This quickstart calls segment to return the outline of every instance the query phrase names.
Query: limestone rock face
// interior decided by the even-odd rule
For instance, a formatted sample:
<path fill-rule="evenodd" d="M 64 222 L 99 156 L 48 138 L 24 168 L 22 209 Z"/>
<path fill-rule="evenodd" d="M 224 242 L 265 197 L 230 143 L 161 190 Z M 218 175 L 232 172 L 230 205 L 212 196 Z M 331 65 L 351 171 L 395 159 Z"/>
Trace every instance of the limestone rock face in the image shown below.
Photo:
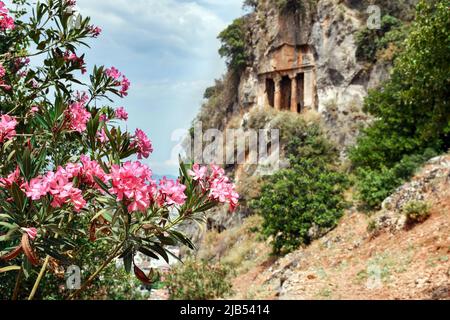
<path fill-rule="evenodd" d="M 370 120 L 361 111 L 363 100 L 369 88 L 376 87 L 388 78 L 390 65 L 386 63 L 379 63 L 370 70 L 364 63 L 357 61 L 356 52 L 355 35 L 366 23 L 363 17 L 364 10 L 330 0 L 321 0 L 317 1 L 304 1 L 301 10 L 281 12 L 272 4 L 261 4 L 249 18 L 251 39 L 250 49 L 253 62 L 242 75 L 239 93 L 240 108 L 262 107 L 268 104 L 276 108 L 276 88 L 272 89 L 275 95 L 270 102 L 267 79 L 290 75 L 292 82 L 293 74 L 303 74 L 302 82 L 297 84 L 300 95 L 292 105 L 281 103 L 280 109 L 296 111 L 314 109 L 323 116 L 329 135 L 341 148 L 345 156 L 345 147 L 354 144 L 360 125 Z M 293 96 L 293 91 L 289 89 L 288 95 Z"/>

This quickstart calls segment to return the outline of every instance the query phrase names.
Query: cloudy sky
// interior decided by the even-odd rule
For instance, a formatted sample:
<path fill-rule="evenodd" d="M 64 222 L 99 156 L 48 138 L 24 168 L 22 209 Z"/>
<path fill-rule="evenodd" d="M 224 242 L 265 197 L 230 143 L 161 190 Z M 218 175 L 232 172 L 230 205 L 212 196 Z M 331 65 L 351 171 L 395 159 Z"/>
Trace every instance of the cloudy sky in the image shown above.
<path fill-rule="evenodd" d="M 86 51 L 86 59 L 88 63 L 88 70 L 92 70 L 93 65 L 115 66 L 129 78 L 132 84 L 129 96 L 122 100 L 116 100 L 117 106 L 124 106 L 129 113 L 128 129 L 133 131 L 138 127 L 144 130 L 153 141 L 155 152 L 147 162 L 157 174 L 177 174 L 177 168 L 171 161 L 173 149 L 177 144 L 171 137 L 182 129 L 188 129 L 200 106 L 204 89 L 212 84 L 214 79 L 219 77 L 224 71 L 224 63 L 217 53 L 219 45 L 217 35 L 234 19 L 242 15 L 242 0 L 77 0 L 77 8 L 83 16 L 90 16 L 93 24 L 100 26 L 103 30 L 102 35 L 96 40 L 91 42 L 91 49 Z"/>

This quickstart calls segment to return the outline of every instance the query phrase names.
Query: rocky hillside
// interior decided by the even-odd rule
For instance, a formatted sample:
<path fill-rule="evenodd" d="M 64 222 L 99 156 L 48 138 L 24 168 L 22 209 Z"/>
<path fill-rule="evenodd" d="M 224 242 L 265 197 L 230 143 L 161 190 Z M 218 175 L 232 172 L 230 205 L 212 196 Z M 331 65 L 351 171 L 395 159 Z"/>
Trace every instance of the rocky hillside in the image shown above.
<path fill-rule="evenodd" d="M 245 272 L 240 273 L 234 280 L 235 298 L 302 299 L 450 299 L 450 155 L 431 159 L 410 182 L 402 186 L 389 198 L 385 201 L 385 208 L 369 217 L 366 213 L 361 213 L 354 209 L 348 211 L 337 228 L 324 237 L 303 248 L 275 261 L 269 257 L 261 242 L 255 246 L 255 264 Z M 407 218 L 407 205 L 416 202 L 429 204 L 429 217 L 424 221 L 412 221 Z M 233 253 L 228 253 L 224 257 L 230 257 Z M 247 241 L 242 237 L 241 244 Z"/>
<path fill-rule="evenodd" d="M 292 165 L 274 180 L 262 176 L 260 167 L 247 164 L 227 165 L 226 169 L 236 180 L 241 197 L 239 211 L 232 215 L 221 210 L 210 214 L 205 231 L 189 227 L 200 247 L 196 258 L 231 266 L 235 273 L 232 281 L 234 293 L 230 298 L 310 299 L 448 299 L 450 291 L 450 218 L 450 155 L 430 159 L 418 172 L 414 171 L 428 159 L 449 149 L 444 147 L 435 153 L 410 154 L 388 170 L 382 160 L 387 154 L 377 153 L 380 139 L 376 140 L 366 154 L 379 156 L 379 166 L 363 181 L 347 159 L 347 150 L 354 145 L 362 127 L 379 122 L 363 112 L 363 102 L 372 88 L 378 88 L 385 80 L 395 79 L 397 64 L 393 62 L 399 52 L 405 51 L 405 41 L 417 1 L 284 0 L 247 2 L 253 8 L 252 13 L 236 21 L 219 36 L 224 44 L 220 53 L 228 58 L 229 72 L 205 93 L 205 102 L 197 119 L 206 127 L 222 129 L 235 128 L 248 129 L 277 128 L 281 130 L 282 165 Z M 335 223 L 322 230 L 315 223 L 307 224 L 307 220 L 324 213 L 332 192 L 339 187 L 336 183 L 328 183 L 333 188 L 325 189 L 326 184 L 316 185 L 316 181 L 331 174 L 334 170 L 346 174 L 354 187 L 345 187 L 345 211 L 332 211 Z M 311 129 L 316 126 L 332 142 L 326 145 L 332 155 L 318 175 L 313 175 L 305 163 L 324 156 Z M 285 234 L 301 240 L 287 251 L 300 247 L 283 257 L 280 251 L 273 255 L 273 244 Z M 379 30 L 368 29 L 366 9 L 371 4 L 378 5 L 383 13 Z M 293 156 L 288 150 L 291 140 L 309 140 L 310 153 L 302 153 L 298 143 Z M 370 207 L 361 198 L 361 180 L 367 197 L 374 196 L 378 202 Z M 256 207 L 260 215 L 253 215 L 249 200 L 264 198 L 263 206 Z M 306 177 L 307 183 L 298 188 L 294 177 Z M 394 146 L 401 148 L 410 140 L 404 139 Z M 320 194 L 330 191 L 321 199 L 310 196 Z M 385 104 L 389 118 L 391 102 Z M 390 194 L 378 211 L 379 203 Z M 405 126 L 398 128 L 394 130 L 405 132 Z M 415 173 L 415 178 L 404 184 Z M 271 200 L 274 193 L 279 199 Z M 389 94 L 398 95 L 398 90 Z"/>

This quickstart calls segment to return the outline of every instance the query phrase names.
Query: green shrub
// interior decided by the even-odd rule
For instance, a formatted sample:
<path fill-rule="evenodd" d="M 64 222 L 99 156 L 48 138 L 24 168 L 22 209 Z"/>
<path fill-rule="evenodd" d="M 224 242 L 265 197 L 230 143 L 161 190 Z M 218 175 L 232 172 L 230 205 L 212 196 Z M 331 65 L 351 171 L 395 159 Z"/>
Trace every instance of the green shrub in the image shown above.
<path fill-rule="evenodd" d="M 356 183 L 359 199 L 363 202 L 366 209 L 379 209 L 382 201 L 395 191 L 395 189 L 411 177 L 419 166 L 425 161 L 436 154 L 429 148 L 423 155 L 418 155 L 406 156 L 391 168 L 384 167 L 375 169 L 371 169 L 366 167 L 359 168 L 357 171 Z"/>
<path fill-rule="evenodd" d="M 343 194 L 347 181 L 345 175 L 332 170 L 323 160 L 299 158 L 290 164 L 292 168 L 281 170 L 273 176 L 263 185 L 260 197 L 253 201 L 252 205 L 263 218 L 262 232 L 267 237 L 273 237 L 272 245 L 274 254 L 286 253 L 296 249 L 300 245 L 309 243 L 315 237 L 308 232 L 314 227 L 318 228 L 319 235 L 335 227 L 342 215 L 345 204 Z"/>
<path fill-rule="evenodd" d="M 407 219 L 407 222 L 411 224 L 424 222 L 425 220 L 429 218 L 430 214 L 430 210 L 431 208 L 430 204 L 424 201 L 419 201 L 413 200 L 409 202 L 402 208 L 403 215 L 404 213 Z"/>
<path fill-rule="evenodd" d="M 356 33 L 356 42 L 357 46 L 356 57 L 361 60 L 366 61 L 374 61 L 378 51 L 382 49 L 386 49 L 390 43 L 394 43 L 395 45 L 400 46 L 401 42 L 405 40 L 407 34 L 408 28 L 398 19 L 389 15 L 382 16 L 381 24 L 381 28 L 375 29 L 364 28 Z"/>
<path fill-rule="evenodd" d="M 185 263 L 177 266 L 167 275 L 166 282 L 170 295 L 170 299 L 175 300 L 208 300 L 221 298 L 232 293 L 232 287 L 230 282 L 228 281 L 232 271 L 226 266 L 219 264 L 215 264 L 205 261 L 196 261 L 192 259 L 188 259 Z"/>
<path fill-rule="evenodd" d="M 365 209 L 374 209 L 379 208 L 382 201 L 390 195 L 401 182 L 398 178 L 394 176 L 391 170 L 384 168 L 381 170 L 359 169 L 357 173 L 358 179 L 356 183 L 358 191 L 358 198 L 363 202 Z"/>

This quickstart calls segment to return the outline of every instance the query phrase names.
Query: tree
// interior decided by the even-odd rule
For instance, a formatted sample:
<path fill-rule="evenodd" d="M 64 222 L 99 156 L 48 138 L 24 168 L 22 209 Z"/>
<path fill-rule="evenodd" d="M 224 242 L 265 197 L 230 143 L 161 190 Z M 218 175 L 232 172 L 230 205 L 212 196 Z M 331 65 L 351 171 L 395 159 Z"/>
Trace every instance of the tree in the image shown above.
<path fill-rule="evenodd" d="M 129 79 L 114 67 L 95 66 L 87 82 L 78 76 L 87 72 L 83 55 L 79 53 L 80 47 L 86 46 L 87 39 L 99 37 L 101 29 L 90 24 L 90 19 L 74 15 L 73 0 L 47 0 L 33 5 L 23 0 L 15 0 L 21 11 L 8 11 L 0 0 L 0 34 L 2 41 L 0 57 L 0 272 L 2 277 L 14 274 L 15 280 L 3 282 L 13 299 L 34 297 L 47 272 L 55 272 L 53 266 L 64 267 L 86 259 L 97 265 L 78 291 L 66 297 L 71 299 L 83 294 L 102 271 L 118 258 L 123 259 L 125 271 L 134 273 L 142 283 L 150 283 L 153 277 L 144 273 L 134 262 L 135 255 L 139 252 L 153 259 L 170 259 L 166 245 L 181 244 L 193 248 L 192 242 L 175 228 L 185 219 L 203 220 L 204 212 L 222 203 L 229 203 L 232 209 L 236 206 L 238 196 L 234 191 L 234 185 L 224 177 L 224 171 L 217 166 L 201 167 L 202 177 L 198 175 L 199 166 L 180 165 L 180 178 L 176 180 L 163 179 L 158 183 L 152 179 L 150 167 L 129 158 L 135 156 L 139 159 L 148 158 L 153 150 L 151 142 L 143 131 L 138 128 L 134 134 L 122 130 L 117 122 L 128 119 L 125 109 L 104 105 L 113 102 L 113 97 L 126 97 L 130 86 Z"/>
<path fill-rule="evenodd" d="M 246 20 L 244 16 L 233 21 L 234 22 L 219 34 L 218 39 L 223 43 L 219 49 L 219 53 L 221 57 L 226 57 L 228 66 L 232 69 L 239 71 L 243 69 L 248 63 L 248 56 L 246 50 Z"/>
<path fill-rule="evenodd" d="M 347 182 L 345 175 L 337 171 L 333 166 L 336 159 L 336 154 L 331 145 L 325 138 L 317 125 L 311 125 L 301 134 L 296 135 L 286 147 L 291 167 L 279 171 L 265 181 L 262 186 L 260 196 L 252 202 L 252 206 L 264 219 L 261 232 L 267 237 L 272 237 L 272 247 L 275 254 L 286 253 L 296 249 L 303 244 L 308 244 L 317 237 L 322 235 L 336 226 L 343 213 L 345 204 L 343 195 Z"/>

